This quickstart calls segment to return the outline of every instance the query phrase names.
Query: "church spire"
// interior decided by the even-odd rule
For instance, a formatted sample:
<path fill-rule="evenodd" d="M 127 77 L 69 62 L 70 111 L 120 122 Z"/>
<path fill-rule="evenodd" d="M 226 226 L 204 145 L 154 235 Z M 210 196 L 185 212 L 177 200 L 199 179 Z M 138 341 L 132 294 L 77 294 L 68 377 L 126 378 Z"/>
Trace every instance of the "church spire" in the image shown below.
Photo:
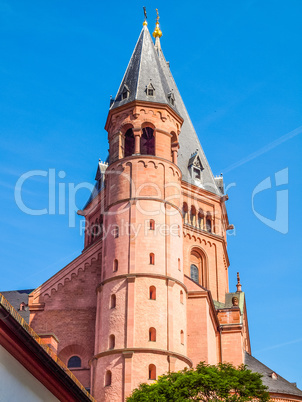
<path fill-rule="evenodd" d="M 165 59 L 160 43 L 162 32 L 160 28 L 158 9 L 157 12 L 156 24 L 153 36 L 155 39 L 155 46 L 147 26 L 146 15 L 143 27 L 116 96 L 110 103 L 110 111 L 128 104 L 134 101 L 141 101 L 151 103 L 156 103 L 169 106 L 184 120 L 181 129 L 181 133 L 179 137 L 178 166 L 182 172 L 182 180 L 195 185 L 220 196 L 223 195 L 222 184 L 222 178 L 215 179 L 207 160 L 176 84 L 172 75 L 169 64 Z M 200 171 L 197 178 L 194 174 L 194 169 L 190 168 L 189 163 L 194 152 L 197 152 L 200 162 Z"/>
<path fill-rule="evenodd" d="M 145 19 L 142 30 L 132 55 L 115 99 L 112 99 L 110 109 L 112 110 L 118 107 L 123 106 L 135 100 L 140 101 L 153 102 L 168 105 L 177 112 L 177 106 L 171 96 L 173 89 L 169 84 L 162 67 L 148 28 L 145 14 Z M 162 34 L 159 28 L 158 18 L 157 16 L 156 41 Z"/>

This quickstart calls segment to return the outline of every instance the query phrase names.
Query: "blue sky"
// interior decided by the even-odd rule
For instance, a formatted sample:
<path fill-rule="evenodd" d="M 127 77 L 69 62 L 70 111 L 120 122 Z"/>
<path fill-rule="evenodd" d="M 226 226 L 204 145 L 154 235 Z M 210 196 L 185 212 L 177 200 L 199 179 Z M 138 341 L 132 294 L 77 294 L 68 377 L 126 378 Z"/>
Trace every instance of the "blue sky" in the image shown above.
<path fill-rule="evenodd" d="M 93 182 L 98 160 L 107 157 L 107 135 L 104 129 L 110 97 L 116 93 L 142 26 L 143 17 L 142 6 L 146 5 L 150 30 L 154 28 L 155 8 L 159 7 L 162 32 L 162 46 L 214 174 L 224 173 L 225 185 L 231 185 L 227 204 L 230 221 L 237 231 L 227 238 L 231 265 L 229 270 L 230 288 L 235 290 L 236 272 L 240 271 L 243 288 L 246 294 L 253 354 L 281 375 L 302 387 L 301 260 L 301 208 L 302 96 L 301 17 L 302 5 L 300 0 L 232 1 L 144 1 L 87 2 L 73 1 L 0 1 L 0 134 L 1 244 L 0 265 L 2 290 L 33 288 L 41 284 L 79 254 L 83 247 L 83 239 L 80 235 L 78 216 L 74 229 L 68 226 L 68 215 L 51 214 L 31 216 L 20 211 L 14 199 L 14 189 L 19 176 L 31 170 L 65 172 L 65 178 L 57 178 L 56 186 L 70 183 Z M 48 177 L 36 176 L 24 184 L 24 203 L 32 208 L 48 208 Z M 257 185 L 270 176 L 273 187 L 254 195 L 254 209 L 267 219 L 276 220 L 277 196 L 283 197 L 276 225 L 284 231 L 288 215 L 288 233 L 281 233 L 261 221 L 252 210 L 252 194 Z M 288 182 L 276 187 L 275 174 L 288 168 Z M 88 196 L 87 189 L 77 193 L 77 204 L 80 209 Z M 285 200 L 288 194 L 288 213 Z"/>

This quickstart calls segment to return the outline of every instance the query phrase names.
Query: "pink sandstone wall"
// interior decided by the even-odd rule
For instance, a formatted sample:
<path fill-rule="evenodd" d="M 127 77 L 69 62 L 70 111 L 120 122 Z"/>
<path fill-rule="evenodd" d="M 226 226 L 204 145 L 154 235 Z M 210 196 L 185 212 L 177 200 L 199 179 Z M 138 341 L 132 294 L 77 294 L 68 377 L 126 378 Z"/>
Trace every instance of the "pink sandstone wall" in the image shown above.
<path fill-rule="evenodd" d="M 94 354 L 95 323 L 96 305 L 96 294 L 94 290 L 98 284 L 100 267 L 95 262 L 93 266 L 79 271 L 78 276 L 74 275 L 71 280 L 65 282 L 64 286 L 59 284 L 57 291 L 52 291 L 50 295 L 41 296 L 37 301 L 45 303 L 44 310 L 32 311 L 30 318 L 30 324 L 37 333 L 42 333 L 53 332 L 59 340 L 58 349 L 58 355 L 67 366 L 69 358 L 75 355 L 79 356 L 82 361 L 82 370 L 75 370 L 75 374 L 85 387 L 90 387 L 90 371 L 89 360 Z"/>
<path fill-rule="evenodd" d="M 207 302 L 205 297 L 189 297 L 187 301 L 187 328 L 188 332 L 187 343 L 187 355 L 193 362 L 194 367 L 201 361 L 208 362 L 208 339 L 207 316 Z"/>
<path fill-rule="evenodd" d="M 154 348 L 167 350 L 167 288 L 165 279 L 161 279 L 144 277 L 140 278 L 138 277 L 135 282 L 135 316 L 134 345 L 137 347 Z M 149 342 L 149 328 L 153 326 L 156 330 L 156 342 Z M 156 286 L 156 300 L 149 300 L 149 286 Z"/>
<path fill-rule="evenodd" d="M 207 302 L 207 327 L 208 331 L 207 331 L 208 353 L 208 364 L 212 364 L 214 365 L 218 363 L 220 359 L 218 345 L 217 346 L 217 341 L 219 341 L 219 335 L 217 332 L 217 324 L 214 323 L 213 317 L 210 310 L 210 306 Z"/>
<path fill-rule="evenodd" d="M 100 314 L 96 336 L 98 339 L 98 347 L 95 351 L 95 354 L 109 350 L 109 335 L 115 335 L 115 348 L 124 348 L 126 339 L 126 318 L 125 309 L 127 294 L 127 283 L 125 279 L 115 279 L 98 288 L 98 292 L 100 293 L 99 306 L 101 306 L 101 310 L 98 310 L 98 314 Z M 113 294 L 116 296 L 116 308 L 110 308 L 110 299 Z"/>
<path fill-rule="evenodd" d="M 123 402 L 123 377 L 124 373 L 123 366 L 124 364 L 123 357 L 120 355 L 113 354 L 111 355 L 104 356 L 98 359 L 97 364 L 94 365 L 94 368 L 92 380 L 93 386 L 92 390 L 93 394 L 97 396 L 97 401 L 102 402 L 102 401 Z M 110 370 L 112 374 L 112 382 L 110 386 L 105 386 L 105 375 L 108 370 Z"/>
<path fill-rule="evenodd" d="M 227 362 L 231 363 L 236 366 L 241 365 L 244 361 L 243 349 L 242 338 L 242 333 L 241 329 L 235 330 L 237 329 L 231 329 L 222 333 L 222 340 L 221 338 L 222 346 L 222 358 L 223 362 Z"/>

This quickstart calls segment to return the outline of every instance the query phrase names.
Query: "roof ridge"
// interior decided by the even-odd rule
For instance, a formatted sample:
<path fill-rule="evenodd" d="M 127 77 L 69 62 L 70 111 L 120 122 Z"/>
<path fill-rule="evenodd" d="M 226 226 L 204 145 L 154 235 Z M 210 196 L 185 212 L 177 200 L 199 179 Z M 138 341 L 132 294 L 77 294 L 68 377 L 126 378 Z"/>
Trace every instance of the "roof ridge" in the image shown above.
<path fill-rule="evenodd" d="M 174 91 L 173 89 L 174 96 L 175 94 L 180 98 L 174 102 L 178 105 L 178 109 L 181 115 L 184 120 L 184 122 L 179 139 L 180 143 L 180 147 L 178 160 L 181 165 L 182 153 L 185 149 L 181 144 L 183 139 L 182 132 L 185 124 L 188 126 L 186 135 L 191 135 L 191 139 L 193 142 L 192 146 L 189 151 L 189 155 L 183 157 L 189 159 L 191 155 L 191 152 L 198 150 L 203 163 L 207 169 L 207 176 L 205 184 L 206 184 L 207 190 L 215 193 L 221 195 L 221 193 L 215 181 L 215 178 L 208 161 L 193 124 L 179 90 L 166 60 L 163 53 L 162 48 L 160 48 L 158 52 L 163 72 L 166 78 L 171 81 Z M 184 165 L 180 167 L 183 174 L 183 180 L 188 182 L 192 181 L 187 168 L 184 163 Z M 186 136 L 186 144 L 188 140 Z M 184 174 L 184 170 L 186 174 Z"/>
<path fill-rule="evenodd" d="M 129 67 L 132 61 L 132 59 L 136 50 L 140 40 L 145 27 L 146 26 L 144 26 L 141 31 L 137 41 L 130 58 L 125 71 L 122 79 L 117 92 L 114 100 L 116 99 L 121 90 L 125 80 L 126 76 L 128 72 Z"/>
<path fill-rule="evenodd" d="M 136 98 L 138 93 L 139 83 L 141 72 L 141 68 L 142 52 L 141 53 L 139 60 L 138 74 L 138 78 L 136 82 L 135 95 L 135 100 Z M 146 36 L 146 31 L 150 34 L 148 29 L 146 25 L 144 25 L 142 31 L 143 35 L 142 42 L 142 49 L 143 49 Z M 130 63 L 132 56 L 129 62 Z M 128 67 L 127 68 L 128 70 Z"/>

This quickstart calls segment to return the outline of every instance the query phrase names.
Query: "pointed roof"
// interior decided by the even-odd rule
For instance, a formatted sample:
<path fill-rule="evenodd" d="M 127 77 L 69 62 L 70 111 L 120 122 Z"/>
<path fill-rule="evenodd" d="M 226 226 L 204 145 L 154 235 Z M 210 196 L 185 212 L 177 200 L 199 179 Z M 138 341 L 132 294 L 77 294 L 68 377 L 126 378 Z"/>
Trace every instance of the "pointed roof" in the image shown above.
<path fill-rule="evenodd" d="M 164 56 L 160 45 L 156 43 L 156 49 L 159 60 L 165 76 L 173 92 L 175 99 L 175 104 L 181 116 L 184 120 L 179 138 L 178 165 L 182 172 L 182 180 L 193 184 L 197 185 L 196 181 L 192 178 L 190 170 L 188 166 L 192 156 L 194 155 L 198 155 L 203 168 L 201 176 L 201 187 L 211 192 L 221 196 L 222 192 L 216 181 L 201 145 L 193 125 L 186 108 L 171 72 L 169 63 L 167 63 Z"/>
<path fill-rule="evenodd" d="M 116 96 L 111 105 L 111 110 L 115 108 L 137 100 L 167 104 L 177 112 L 176 107 L 172 105 L 169 101 L 168 95 L 171 93 L 171 89 L 164 74 L 158 57 L 156 53 L 152 39 L 148 29 L 146 25 L 144 25 L 134 50 L 122 81 Z M 153 89 L 153 95 L 148 95 L 148 88 Z"/>
<path fill-rule="evenodd" d="M 172 75 L 169 65 L 166 61 L 161 48 L 159 37 L 156 37 L 155 46 L 146 25 L 144 25 L 118 91 L 116 97 L 111 104 L 110 110 L 126 104 L 135 100 L 163 103 L 168 105 L 174 109 L 184 120 L 179 138 L 178 165 L 182 172 L 182 180 L 189 183 L 199 186 L 204 189 L 220 196 L 224 193 L 221 184 L 222 178 L 215 179 L 200 143 L 190 118 Z M 189 163 L 190 159 L 194 153 L 198 154 L 202 168 L 200 180 L 196 181 L 192 176 L 192 171 L 189 167 Z M 147 91 L 147 87 L 151 83 L 154 89 L 153 96 L 148 96 Z"/>

